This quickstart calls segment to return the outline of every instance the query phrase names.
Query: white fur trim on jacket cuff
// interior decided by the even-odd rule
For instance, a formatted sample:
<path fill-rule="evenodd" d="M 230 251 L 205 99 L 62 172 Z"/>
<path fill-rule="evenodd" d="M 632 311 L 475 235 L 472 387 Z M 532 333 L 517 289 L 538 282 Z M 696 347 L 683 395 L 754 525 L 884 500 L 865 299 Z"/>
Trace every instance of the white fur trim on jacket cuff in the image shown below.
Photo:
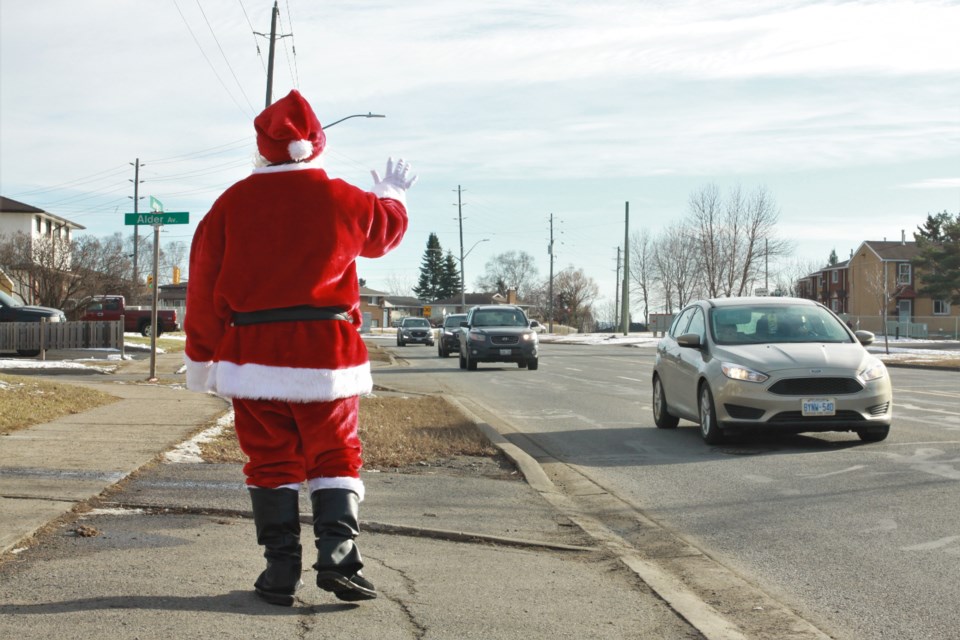
<path fill-rule="evenodd" d="M 383 181 L 373 187 L 372 192 L 379 198 L 388 198 L 397 200 L 406 206 L 406 190 Z"/>
<path fill-rule="evenodd" d="M 359 501 L 363 502 L 365 495 L 365 488 L 361 479 L 349 477 L 341 477 L 325 478 L 313 478 L 308 480 L 308 485 L 310 493 L 318 490 L 327 489 L 346 489 L 354 492 L 359 496 Z"/>

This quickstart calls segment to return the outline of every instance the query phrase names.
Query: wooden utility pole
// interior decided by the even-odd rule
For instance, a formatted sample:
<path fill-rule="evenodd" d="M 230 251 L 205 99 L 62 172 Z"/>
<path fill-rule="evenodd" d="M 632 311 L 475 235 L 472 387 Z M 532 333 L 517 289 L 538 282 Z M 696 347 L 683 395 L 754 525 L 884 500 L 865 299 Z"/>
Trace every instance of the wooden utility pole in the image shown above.
<path fill-rule="evenodd" d="M 133 280 L 135 288 L 139 283 L 138 258 L 139 248 L 139 238 L 138 225 L 134 225 L 133 262 Z M 139 189 L 140 180 L 139 179 L 139 169 L 142 165 L 139 162 L 139 158 L 136 158 L 135 163 L 131 163 L 135 168 L 135 177 L 132 181 L 134 185 L 133 206 L 134 213 L 138 213 Z"/>
<path fill-rule="evenodd" d="M 629 301 L 629 275 L 630 271 L 629 262 L 629 202 L 625 202 L 625 239 L 623 251 L 623 271 L 624 275 L 622 283 L 622 301 L 621 326 L 624 336 L 628 335 L 630 322 Z"/>
<path fill-rule="evenodd" d="M 275 0 L 272 10 L 271 17 L 271 29 L 269 35 L 258 32 L 253 32 L 257 35 L 264 37 L 269 37 L 266 95 L 265 108 L 272 104 L 273 81 L 273 74 L 275 55 L 275 45 L 277 39 L 290 36 L 290 34 L 277 35 L 276 31 L 279 12 L 277 1 Z"/>
<path fill-rule="evenodd" d="M 553 334 L 554 308 L 553 281 L 554 277 L 554 247 L 553 224 L 553 215 L 551 212 L 550 217 L 550 241 L 548 247 L 548 252 L 550 260 L 549 265 L 548 299 L 549 317 L 548 332 Z"/>

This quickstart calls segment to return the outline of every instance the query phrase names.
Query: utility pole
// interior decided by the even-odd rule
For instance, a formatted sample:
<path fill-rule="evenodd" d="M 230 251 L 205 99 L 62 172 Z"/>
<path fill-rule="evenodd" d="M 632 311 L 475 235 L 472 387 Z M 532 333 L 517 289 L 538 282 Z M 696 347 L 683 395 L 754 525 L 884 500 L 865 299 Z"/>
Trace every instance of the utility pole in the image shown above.
<path fill-rule="evenodd" d="M 616 268 L 615 306 L 614 308 L 615 312 L 615 318 L 614 327 L 620 326 L 620 315 L 619 302 L 620 280 L 621 256 L 621 249 L 618 245 L 617 249 Z"/>
<path fill-rule="evenodd" d="M 254 33 L 263 37 L 269 37 L 269 46 L 265 108 L 272 104 L 273 74 L 275 55 L 275 44 L 277 39 L 287 37 L 293 34 L 287 34 L 277 35 L 276 31 L 279 12 L 277 1 L 275 0 L 271 16 L 271 30 L 269 35 L 258 32 Z"/>
<path fill-rule="evenodd" d="M 461 186 L 458 184 L 457 192 L 458 196 L 458 200 L 457 204 L 458 208 L 459 233 L 460 243 L 460 266 L 461 288 L 461 313 L 466 313 L 465 294 L 464 253 L 463 234 L 463 225 L 461 191 Z"/>
<path fill-rule="evenodd" d="M 139 249 L 138 251 L 139 240 L 138 225 L 134 225 L 134 242 L 133 265 L 133 281 L 135 286 L 139 285 L 138 257 Z M 134 185 L 133 208 L 134 214 L 138 213 L 139 189 L 139 185 L 142 181 L 139 180 L 139 167 L 146 166 L 139 163 L 138 157 L 134 163 L 130 163 L 135 169 L 135 177 L 132 181 Z"/>
<path fill-rule="evenodd" d="M 550 224 L 550 241 L 548 247 L 548 252 L 550 260 L 548 290 L 548 307 L 549 311 L 548 332 L 553 334 L 554 308 L 553 281 L 554 277 L 554 247 L 553 224 L 553 214 L 551 213 L 549 218 Z"/>
<path fill-rule="evenodd" d="M 629 263 L 629 202 L 625 202 L 625 241 L 623 251 L 623 271 L 624 275 L 622 283 L 622 302 L 621 325 L 624 337 L 628 335 L 629 331 L 630 316 L 629 309 L 629 274 L 630 270 Z"/>

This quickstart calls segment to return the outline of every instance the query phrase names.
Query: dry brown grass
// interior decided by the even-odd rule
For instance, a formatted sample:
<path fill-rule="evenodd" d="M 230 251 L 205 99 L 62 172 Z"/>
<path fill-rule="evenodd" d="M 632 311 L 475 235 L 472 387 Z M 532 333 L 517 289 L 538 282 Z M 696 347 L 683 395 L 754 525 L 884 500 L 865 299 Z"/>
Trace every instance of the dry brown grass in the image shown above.
<path fill-rule="evenodd" d="M 364 466 L 368 469 L 400 468 L 454 456 L 495 456 L 497 451 L 474 424 L 443 399 L 438 397 L 377 396 L 361 399 L 358 430 L 364 445 Z M 203 459 L 212 462 L 245 462 L 246 458 L 239 448 L 234 431 L 228 428 L 214 441 L 201 445 Z"/>
<path fill-rule="evenodd" d="M 171 334 L 162 334 L 157 339 L 157 347 L 167 353 L 183 352 L 185 348 L 185 339 L 183 339 L 183 332 Z M 123 340 L 127 343 L 142 345 L 148 347 L 151 345 L 151 337 L 125 335 Z M 170 337 L 163 337 L 168 335 L 177 336 L 181 336 L 180 338 Z"/>
<path fill-rule="evenodd" d="M 114 396 L 89 388 L 44 381 L 33 377 L 0 375 L 0 433 L 8 433 L 37 424 L 44 423 L 65 415 L 80 413 L 119 400 Z"/>

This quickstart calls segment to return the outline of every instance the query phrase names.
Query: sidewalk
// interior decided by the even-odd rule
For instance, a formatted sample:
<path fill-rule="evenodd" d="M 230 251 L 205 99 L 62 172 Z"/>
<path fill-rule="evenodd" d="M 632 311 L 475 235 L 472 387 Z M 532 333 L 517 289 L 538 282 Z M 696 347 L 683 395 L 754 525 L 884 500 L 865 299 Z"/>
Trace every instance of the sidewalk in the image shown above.
<path fill-rule="evenodd" d="M 250 589 L 264 562 L 256 542 L 239 464 L 167 464 L 157 456 L 190 437 L 226 409 L 224 400 L 173 387 L 144 384 L 149 360 L 127 364 L 120 374 L 70 377 L 72 383 L 91 385 L 121 397 L 120 402 L 10 434 L 0 440 L 0 588 L 0 636 L 22 638 L 368 638 L 705 638 L 673 611 L 615 557 L 571 523 L 526 482 L 437 474 L 364 473 L 368 496 L 362 507 L 360 547 L 381 597 L 359 605 L 345 604 L 316 588 L 308 561 L 313 556 L 309 524 L 304 525 L 305 585 L 292 609 L 259 602 Z M 158 357 L 157 374 L 164 381 L 178 373 L 180 354 Z M 96 508 L 42 533 L 31 546 L 30 536 L 85 503 Z M 309 497 L 301 492 L 301 513 L 309 514 Z M 537 464 L 526 458 L 520 466 Z"/>

